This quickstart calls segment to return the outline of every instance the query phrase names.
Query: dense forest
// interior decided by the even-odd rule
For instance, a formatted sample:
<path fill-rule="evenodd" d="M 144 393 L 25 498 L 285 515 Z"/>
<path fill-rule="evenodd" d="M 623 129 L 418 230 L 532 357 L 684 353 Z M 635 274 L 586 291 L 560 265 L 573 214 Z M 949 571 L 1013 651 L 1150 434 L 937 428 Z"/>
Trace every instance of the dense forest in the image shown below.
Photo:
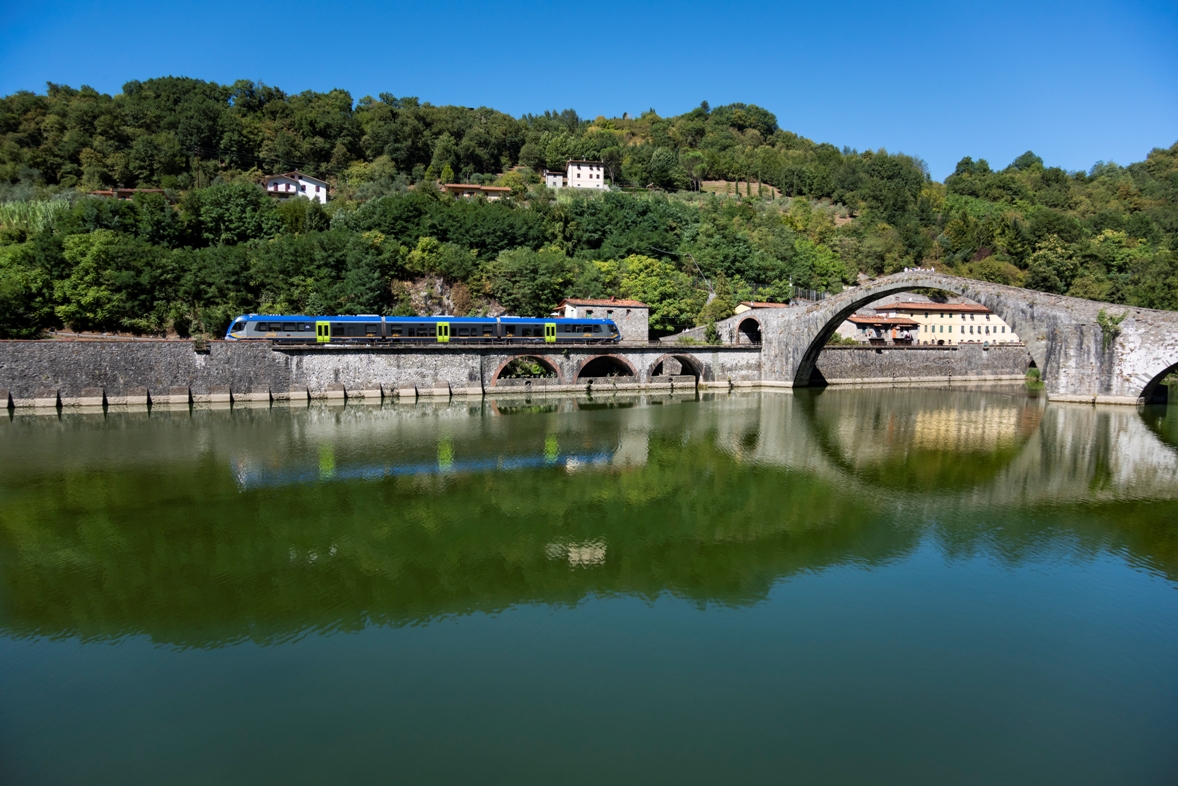
<path fill-rule="evenodd" d="M 544 314 L 563 296 L 627 296 L 651 303 L 653 329 L 665 332 L 726 317 L 740 299 L 788 300 L 798 287 L 833 292 L 860 279 L 919 265 L 980 279 L 1142 307 L 1178 309 L 1178 143 L 1126 167 L 1099 162 L 1088 172 L 1065 172 L 1028 151 L 1003 169 L 966 156 L 943 184 L 931 179 L 922 160 L 882 150 L 857 151 L 811 141 L 779 127 L 775 115 L 754 105 L 701 106 L 682 115 L 584 119 L 571 110 L 515 117 L 487 108 L 443 106 L 384 94 L 355 101 L 345 90 L 289 95 L 277 88 L 242 80 L 230 86 L 172 77 L 127 83 L 118 96 L 50 84 L 46 93 L 20 92 L 0 99 L 0 337 L 34 337 L 50 329 L 216 336 L 238 312 Z M 603 160 L 612 189 L 604 194 L 552 191 L 541 185 L 541 168 L 562 168 L 568 158 Z M 264 175 L 296 169 L 328 180 L 333 198 L 326 207 L 302 199 L 277 202 L 257 187 Z M 438 180 L 506 185 L 512 194 L 502 201 L 457 200 L 438 191 Z M 111 187 L 163 189 L 125 202 L 86 194 Z"/>

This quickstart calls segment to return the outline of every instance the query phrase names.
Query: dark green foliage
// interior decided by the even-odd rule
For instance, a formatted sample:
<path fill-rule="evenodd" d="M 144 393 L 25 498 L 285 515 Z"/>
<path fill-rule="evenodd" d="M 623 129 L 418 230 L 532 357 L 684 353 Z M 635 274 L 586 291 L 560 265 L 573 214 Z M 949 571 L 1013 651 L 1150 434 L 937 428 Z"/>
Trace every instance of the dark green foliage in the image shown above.
<path fill-rule="evenodd" d="M 548 249 L 536 251 L 524 247 L 503 252 L 487 266 L 487 277 L 492 293 L 513 314 L 536 317 L 547 316 L 578 277 L 577 263 L 558 250 Z"/>
<path fill-rule="evenodd" d="M 272 198 L 260 189 L 249 183 L 230 183 L 190 192 L 181 205 L 190 238 L 197 244 L 236 244 L 250 240 L 274 237 L 282 231 L 284 222 Z"/>

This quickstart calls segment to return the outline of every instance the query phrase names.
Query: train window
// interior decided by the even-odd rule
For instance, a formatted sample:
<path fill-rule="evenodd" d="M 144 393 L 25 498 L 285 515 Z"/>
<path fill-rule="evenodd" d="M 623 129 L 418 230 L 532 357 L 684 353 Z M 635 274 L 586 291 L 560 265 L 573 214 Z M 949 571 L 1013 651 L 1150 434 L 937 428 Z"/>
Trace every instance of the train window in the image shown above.
<path fill-rule="evenodd" d="M 399 325 L 390 325 L 389 328 L 390 328 L 389 333 L 390 336 L 399 337 L 402 335 L 402 327 Z"/>
<path fill-rule="evenodd" d="M 596 324 L 591 327 L 593 327 L 593 331 L 591 332 L 597 333 L 601 333 L 602 329 L 601 325 L 596 325 Z"/>
<path fill-rule="evenodd" d="M 331 331 L 333 336 L 342 337 L 346 337 L 346 325 L 339 323 L 332 323 L 331 327 Z"/>
<path fill-rule="evenodd" d="M 255 332 L 263 332 L 263 333 L 268 331 L 268 323 L 262 322 L 255 323 Z"/>
<path fill-rule="evenodd" d="M 456 336 L 469 336 L 469 329 L 465 327 L 458 327 L 456 330 Z"/>
<path fill-rule="evenodd" d="M 313 330 L 313 326 L 309 323 L 300 323 L 297 329 L 301 332 L 309 332 Z"/>
<path fill-rule="evenodd" d="M 365 324 L 365 332 L 367 336 L 375 336 L 379 334 L 379 324 Z"/>
<path fill-rule="evenodd" d="M 516 325 L 506 325 L 506 335 L 512 337 L 516 335 Z"/>
<path fill-rule="evenodd" d="M 296 323 L 282 323 L 281 330 L 285 332 L 293 332 L 297 330 Z"/>
<path fill-rule="evenodd" d="M 484 325 L 482 336 L 487 337 L 493 336 L 493 329 L 491 325 Z"/>

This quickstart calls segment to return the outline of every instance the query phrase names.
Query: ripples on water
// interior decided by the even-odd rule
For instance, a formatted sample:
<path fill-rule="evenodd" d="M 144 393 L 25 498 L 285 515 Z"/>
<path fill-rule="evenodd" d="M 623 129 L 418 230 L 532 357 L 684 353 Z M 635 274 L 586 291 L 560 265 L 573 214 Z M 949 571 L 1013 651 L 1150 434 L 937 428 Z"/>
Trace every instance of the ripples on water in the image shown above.
<path fill-rule="evenodd" d="M 0 424 L 0 772 L 14 782 L 315 782 L 377 777 L 444 781 L 514 771 L 522 780 L 571 781 L 802 777 L 829 782 L 1141 782 L 1178 769 L 1171 744 L 1178 727 L 1178 436 L 1174 410 L 1047 405 L 1016 390 L 870 390 L 619 399 L 494 400 L 435 404 L 17 416 Z"/>

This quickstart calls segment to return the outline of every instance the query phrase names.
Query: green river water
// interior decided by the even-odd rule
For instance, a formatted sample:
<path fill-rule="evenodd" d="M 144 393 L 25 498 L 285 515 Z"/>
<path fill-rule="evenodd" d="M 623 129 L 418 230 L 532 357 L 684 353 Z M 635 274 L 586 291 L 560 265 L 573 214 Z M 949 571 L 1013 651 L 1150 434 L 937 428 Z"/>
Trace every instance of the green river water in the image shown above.
<path fill-rule="evenodd" d="M 1013 388 L 878 390 L 429 403 L 11 416 L 0 421 L 0 784 L 649 783 L 945 784 L 1178 784 L 1178 407 L 1144 410 L 1049 404 Z"/>

